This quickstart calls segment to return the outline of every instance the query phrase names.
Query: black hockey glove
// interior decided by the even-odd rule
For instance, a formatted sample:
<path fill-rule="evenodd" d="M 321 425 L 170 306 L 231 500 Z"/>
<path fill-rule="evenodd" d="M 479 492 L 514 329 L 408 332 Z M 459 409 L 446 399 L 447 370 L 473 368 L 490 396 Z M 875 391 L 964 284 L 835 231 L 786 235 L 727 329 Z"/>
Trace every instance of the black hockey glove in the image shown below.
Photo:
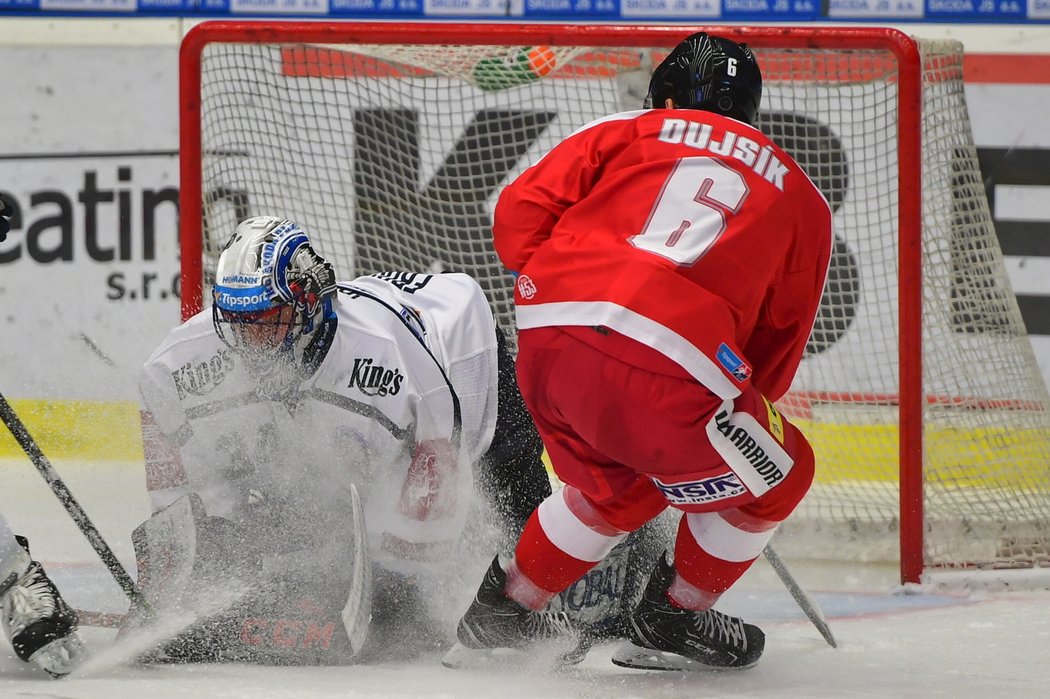
<path fill-rule="evenodd" d="M 3 242 L 6 238 L 7 234 L 10 230 L 11 223 L 10 220 L 13 215 L 13 207 L 2 198 L 0 198 L 0 242 Z"/>

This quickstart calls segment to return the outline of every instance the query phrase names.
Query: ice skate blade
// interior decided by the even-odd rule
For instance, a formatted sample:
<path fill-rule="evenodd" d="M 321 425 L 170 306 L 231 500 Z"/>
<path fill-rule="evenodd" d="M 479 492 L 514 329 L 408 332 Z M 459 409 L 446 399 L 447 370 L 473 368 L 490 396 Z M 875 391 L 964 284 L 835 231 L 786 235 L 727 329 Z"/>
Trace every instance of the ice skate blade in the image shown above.
<path fill-rule="evenodd" d="M 492 669 L 525 668 L 539 664 L 543 665 L 548 664 L 554 668 L 565 668 L 573 666 L 581 662 L 590 646 L 570 650 L 538 644 L 526 650 L 507 648 L 483 649 L 472 649 L 458 642 L 442 658 L 442 666 L 453 669 Z"/>
<path fill-rule="evenodd" d="M 489 649 L 475 649 L 469 648 L 461 643 L 457 642 L 442 658 L 442 665 L 448 668 L 457 669 L 495 668 L 520 665 L 524 663 L 526 655 L 523 650 L 505 648 Z"/>
<path fill-rule="evenodd" d="M 646 670 L 709 672 L 716 672 L 737 671 L 752 667 L 757 663 L 752 663 L 745 666 L 731 667 L 710 665 L 673 653 L 655 650 L 639 646 L 631 642 L 625 642 L 616 650 L 611 659 L 614 664 L 621 667 Z"/>

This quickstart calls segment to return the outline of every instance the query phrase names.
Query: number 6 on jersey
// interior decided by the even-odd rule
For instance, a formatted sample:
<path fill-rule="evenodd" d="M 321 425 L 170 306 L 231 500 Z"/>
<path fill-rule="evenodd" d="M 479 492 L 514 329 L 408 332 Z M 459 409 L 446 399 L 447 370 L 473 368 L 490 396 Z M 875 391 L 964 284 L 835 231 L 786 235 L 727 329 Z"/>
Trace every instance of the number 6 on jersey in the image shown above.
<path fill-rule="evenodd" d="M 627 240 L 634 246 L 669 259 L 680 265 L 691 266 L 721 237 L 727 226 L 727 214 L 738 213 L 749 192 L 748 185 L 740 173 L 710 157 L 683 158 L 677 162 L 654 205 L 644 230 Z"/>

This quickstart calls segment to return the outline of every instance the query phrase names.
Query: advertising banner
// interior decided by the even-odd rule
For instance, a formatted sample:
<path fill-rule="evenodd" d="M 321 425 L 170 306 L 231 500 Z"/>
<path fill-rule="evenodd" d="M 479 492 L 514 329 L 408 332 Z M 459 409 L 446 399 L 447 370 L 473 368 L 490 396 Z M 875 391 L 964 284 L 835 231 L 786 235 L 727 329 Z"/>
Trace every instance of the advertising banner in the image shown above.
<path fill-rule="evenodd" d="M 392 18 L 397 19 L 463 19 L 556 21 L 649 20 L 691 22 L 714 20 L 761 22 L 796 22 L 831 20 L 959 22 L 1002 23 L 1050 21 L 1050 0 L 561 0 L 0 0 L 0 13 L 94 15 L 112 13 L 148 16 L 168 14 L 212 16 L 291 16 L 360 19 Z"/>
<path fill-rule="evenodd" d="M 0 246 L 0 306 L 4 319 L 0 358 L 0 391 L 12 398 L 135 402 L 137 369 L 179 318 L 177 48 L 171 47 L 0 47 L 8 95 L 19 95 L 0 111 L 0 193 L 16 206 L 12 234 Z M 984 76 L 966 87 L 982 174 L 1010 278 L 1044 377 L 1050 376 L 1050 257 L 1047 161 L 1050 139 L 1040 120 L 1050 102 L 1050 65 L 1045 57 L 1023 56 L 1008 64 L 999 57 L 968 57 L 967 74 Z M 878 307 L 862 308 L 872 324 L 882 317 Z"/>

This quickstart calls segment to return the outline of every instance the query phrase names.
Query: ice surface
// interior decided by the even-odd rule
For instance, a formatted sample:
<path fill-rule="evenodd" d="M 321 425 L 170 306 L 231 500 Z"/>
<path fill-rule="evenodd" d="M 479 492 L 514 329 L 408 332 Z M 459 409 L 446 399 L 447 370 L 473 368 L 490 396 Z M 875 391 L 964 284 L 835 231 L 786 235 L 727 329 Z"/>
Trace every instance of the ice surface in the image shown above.
<path fill-rule="evenodd" d="M 893 567 L 817 564 L 787 559 L 786 564 L 823 609 L 839 644 L 837 650 L 827 646 L 762 559 L 721 602 L 720 608 L 759 624 L 767 633 L 766 654 L 755 668 L 743 672 L 702 674 L 650 673 L 619 668 L 609 662 L 614 645 L 598 646 L 576 669 L 554 671 L 540 658 L 496 670 L 450 670 L 441 666 L 437 655 L 338 668 L 281 668 L 238 665 L 134 666 L 125 651 L 113 648 L 113 630 L 85 627 L 82 634 L 94 658 L 76 675 L 55 681 L 15 659 L 8 645 L 0 640 L 0 697 L 59 697 L 66 699 L 211 697 L 229 699 L 506 698 L 678 699 L 688 697 L 838 698 L 847 697 L 1046 697 L 1050 670 L 1050 591 L 945 593 L 927 589 L 903 594 Z M 118 613 L 127 607 L 121 592 L 29 465 L 0 462 L 0 506 L 17 532 L 28 534 L 34 550 L 75 607 Z M 134 569 L 128 532 L 146 513 L 142 487 L 125 464 L 79 470 L 60 465 L 62 474 L 130 571 Z M 484 560 L 474 576 L 480 581 Z"/>

